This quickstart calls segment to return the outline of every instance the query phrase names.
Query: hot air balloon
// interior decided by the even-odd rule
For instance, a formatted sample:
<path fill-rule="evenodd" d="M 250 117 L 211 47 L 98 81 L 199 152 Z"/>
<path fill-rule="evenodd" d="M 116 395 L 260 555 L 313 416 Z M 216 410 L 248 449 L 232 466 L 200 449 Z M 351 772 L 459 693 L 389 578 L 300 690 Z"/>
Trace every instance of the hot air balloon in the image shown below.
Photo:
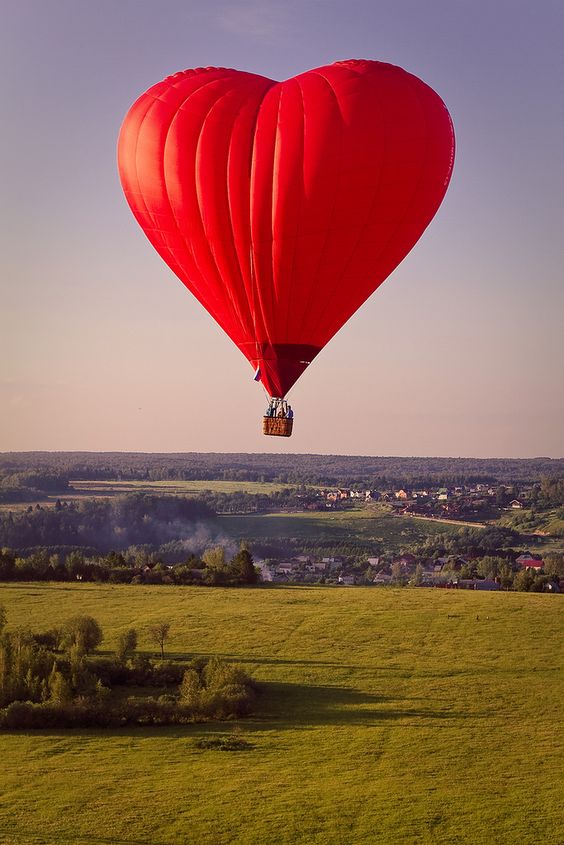
<path fill-rule="evenodd" d="M 208 67 L 182 71 L 164 79 L 140 96 L 125 116 L 118 142 L 118 170 L 127 202 L 150 242 L 176 275 L 240 349 L 272 400 L 263 421 L 265 434 L 289 436 L 293 422 L 285 399 L 290 389 L 331 338 L 402 261 L 433 218 L 446 192 L 454 161 L 454 134 L 450 116 L 440 97 L 419 78 L 394 65 L 370 60 L 348 60 L 311 70 L 283 82 L 232 69 Z"/>

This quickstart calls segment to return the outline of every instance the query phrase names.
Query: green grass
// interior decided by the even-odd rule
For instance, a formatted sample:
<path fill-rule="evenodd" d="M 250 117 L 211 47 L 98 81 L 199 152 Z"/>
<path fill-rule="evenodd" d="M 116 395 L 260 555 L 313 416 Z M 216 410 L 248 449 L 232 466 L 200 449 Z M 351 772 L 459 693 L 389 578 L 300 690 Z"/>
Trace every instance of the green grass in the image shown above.
<path fill-rule="evenodd" d="M 73 489 L 61 494 L 45 494 L 31 502 L 9 503 L 0 503 L 0 511 L 18 511 L 25 510 L 31 505 L 39 503 L 43 506 L 53 506 L 58 498 L 64 501 L 98 498 L 108 498 L 137 492 L 162 495 L 198 495 L 205 491 L 220 493 L 248 492 L 254 494 L 271 494 L 296 485 L 268 482 L 235 481 L 219 480 L 201 480 L 187 481 L 179 480 L 151 481 L 131 480 L 125 481 L 111 480 L 107 481 L 93 480 L 71 480 L 70 484 Z"/>
<path fill-rule="evenodd" d="M 10 626 L 28 623 L 41 630 L 79 612 L 96 615 L 106 632 L 104 648 L 111 648 L 119 632 L 133 625 L 141 632 L 153 619 L 171 620 L 173 655 L 216 654 L 239 662 L 266 686 L 256 715 L 237 724 L 251 749 L 238 754 L 196 747 L 198 742 L 230 733 L 229 724 L 177 728 L 0 734 L 0 842 L 6 845 L 66 843 L 74 845 L 203 845 L 363 845 L 411 843 L 457 845 L 556 845 L 564 840 L 559 822 L 561 805 L 562 652 L 562 604 L 559 596 L 448 591 L 302 587 L 253 590 L 94 585 L 1 585 L 0 602 L 6 605 Z M 151 648 L 143 633 L 139 646 Z"/>
<path fill-rule="evenodd" d="M 439 534 L 458 533 L 460 526 L 450 526 L 443 523 L 415 520 L 408 517 L 393 517 L 382 508 L 363 508 L 356 510 L 281 514 L 220 516 L 219 526 L 226 535 L 236 540 L 242 539 L 259 541 L 271 538 L 291 538 L 302 541 L 314 541 L 322 539 L 336 544 L 358 542 L 365 544 L 385 544 L 385 549 L 395 551 L 410 544 L 423 542 L 426 537 Z"/>
<path fill-rule="evenodd" d="M 554 508 L 547 511 L 534 512 L 530 509 L 506 511 L 500 520 L 500 524 L 524 533 L 531 533 L 538 532 L 541 534 L 551 535 L 564 541 L 564 518 L 562 518 L 563 508 Z"/>
<path fill-rule="evenodd" d="M 75 490 L 87 495 L 100 495 L 121 494 L 133 492 L 169 493 L 187 495 L 196 495 L 204 491 L 210 491 L 218 493 L 225 493 L 246 492 L 256 494 L 268 494 L 286 489 L 292 486 L 287 484 L 267 482 L 216 480 L 199 480 L 185 481 L 181 480 L 147 481 L 134 480 L 122 481 L 74 480 L 70 483 Z"/>

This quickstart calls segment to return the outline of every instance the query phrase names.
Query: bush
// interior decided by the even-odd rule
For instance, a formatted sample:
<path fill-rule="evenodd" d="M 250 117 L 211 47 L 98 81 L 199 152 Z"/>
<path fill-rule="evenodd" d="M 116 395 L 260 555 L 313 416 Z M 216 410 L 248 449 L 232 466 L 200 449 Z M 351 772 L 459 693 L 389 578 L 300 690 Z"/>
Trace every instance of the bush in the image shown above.
<path fill-rule="evenodd" d="M 239 666 L 227 663 L 216 658 L 212 658 L 204 662 L 195 660 L 184 674 L 179 690 L 180 699 L 182 703 L 191 708 L 200 715 L 209 718 L 231 718 L 246 715 L 250 712 L 255 695 L 255 689 L 251 680 Z"/>
<path fill-rule="evenodd" d="M 224 751 L 243 751 L 253 749 L 255 746 L 247 741 L 242 737 L 236 734 L 226 735 L 221 736 L 204 738 L 199 740 L 195 743 L 196 747 L 202 749 L 214 749 Z"/>
<path fill-rule="evenodd" d="M 62 629 L 62 646 L 69 649 L 73 646 L 77 646 L 86 653 L 92 652 L 101 644 L 103 637 L 102 629 L 97 620 L 90 616 L 85 615 L 71 618 L 64 625 Z"/>

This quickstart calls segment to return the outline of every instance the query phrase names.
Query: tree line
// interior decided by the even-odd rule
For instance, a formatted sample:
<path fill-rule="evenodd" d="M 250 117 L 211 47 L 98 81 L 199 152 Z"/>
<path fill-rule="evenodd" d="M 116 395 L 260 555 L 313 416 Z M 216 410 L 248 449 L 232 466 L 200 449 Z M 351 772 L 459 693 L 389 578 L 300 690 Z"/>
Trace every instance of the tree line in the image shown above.
<path fill-rule="evenodd" d="M 530 459 L 419 458 L 281 454 L 209 453 L 160 453 L 150 454 L 128 453 L 85 453 L 77 452 L 57 453 L 39 452 L 17 453 L 0 453 L 0 476 L 30 471 L 60 474 L 70 479 L 131 480 L 214 480 L 271 481 L 295 484 L 317 484 L 335 486 L 363 486 L 376 489 L 396 486 L 436 485 L 443 486 L 483 482 L 488 483 L 535 482 L 544 477 L 564 477 L 564 459 L 536 458 Z"/>
<path fill-rule="evenodd" d="M 258 575 L 251 553 L 244 547 L 230 557 L 223 546 L 215 546 L 205 550 L 201 556 L 184 554 L 184 561 L 176 565 L 165 565 L 156 553 L 142 547 L 131 549 L 124 554 L 114 551 L 88 558 L 80 549 L 74 549 L 65 554 L 51 552 L 47 549 L 39 549 L 26 557 L 19 557 L 7 548 L 0 550 L 0 581 L 36 581 L 120 583 L 125 584 L 159 584 L 225 586 L 248 586 L 258 583 Z"/>

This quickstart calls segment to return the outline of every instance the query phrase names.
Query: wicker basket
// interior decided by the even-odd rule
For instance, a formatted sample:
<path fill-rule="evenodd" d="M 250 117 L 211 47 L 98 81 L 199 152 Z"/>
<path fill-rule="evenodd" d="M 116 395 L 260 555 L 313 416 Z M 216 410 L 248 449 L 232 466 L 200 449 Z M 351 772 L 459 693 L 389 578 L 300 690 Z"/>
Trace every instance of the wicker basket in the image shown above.
<path fill-rule="evenodd" d="M 277 417 L 273 417 L 263 416 L 263 435 L 275 436 L 290 437 L 292 433 L 293 425 L 293 418 Z"/>

